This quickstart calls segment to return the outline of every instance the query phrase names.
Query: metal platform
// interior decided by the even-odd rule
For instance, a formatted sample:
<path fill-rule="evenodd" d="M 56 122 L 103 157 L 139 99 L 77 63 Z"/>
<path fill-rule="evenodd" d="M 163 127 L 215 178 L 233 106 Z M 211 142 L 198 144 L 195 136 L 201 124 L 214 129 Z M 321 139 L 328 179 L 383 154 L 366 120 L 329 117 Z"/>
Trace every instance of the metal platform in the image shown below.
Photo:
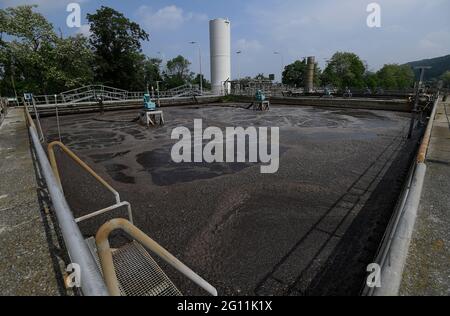
<path fill-rule="evenodd" d="M 270 102 L 268 101 L 260 101 L 253 104 L 253 110 L 256 111 L 263 111 L 263 112 L 271 110 L 270 109 Z"/>
<path fill-rule="evenodd" d="M 140 115 L 140 118 L 143 125 L 147 126 L 147 127 L 160 125 L 161 126 L 165 124 L 164 116 L 163 111 L 142 111 Z"/>
<path fill-rule="evenodd" d="M 182 294 L 176 287 L 146 250 L 138 243 L 134 241 L 120 248 L 113 251 L 113 258 L 114 266 L 119 284 L 120 291 L 122 296 L 181 296 Z M 102 271 L 95 241 L 93 236 L 85 241 L 94 257 L 100 272 Z"/>

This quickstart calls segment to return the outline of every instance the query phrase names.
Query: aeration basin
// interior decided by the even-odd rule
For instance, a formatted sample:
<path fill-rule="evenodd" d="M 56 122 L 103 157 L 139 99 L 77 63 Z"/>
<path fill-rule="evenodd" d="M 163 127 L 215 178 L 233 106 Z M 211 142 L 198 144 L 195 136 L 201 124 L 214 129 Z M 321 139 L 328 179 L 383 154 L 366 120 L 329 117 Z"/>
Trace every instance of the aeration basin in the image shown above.
<path fill-rule="evenodd" d="M 199 106 L 170 107 L 164 109 L 166 125 L 149 129 L 132 122 L 137 111 L 108 112 L 103 116 L 93 113 L 60 117 L 62 141 L 119 191 L 122 199 L 132 203 L 135 224 L 183 262 L 216 287 L 220 295 L 304 295 L 359 294 L 364 284 L 367 264 L 372 263 L 417 148 L 417 139 L 407 140 L 410 114 L 398 112 L 330 108 L 277 106 L 265 113 L 246 110 L 238 104 L 212 104 Z M 228 127 L 279 127 L 279 170 L 273 174 L 261 174 L 259 163 L 174 163 L 171 157 L 172 146 L 178 141 L 171 139 L 172 129 L 183 126 L 193 131 L 194 119 L 203 119 L 203 128 L 214 126 L 224 131 Z M 108 194 L 69 160 L 60 155 L 61 176 L 65 194 L 76 217 L 100 209 L 113 202 Z M 42 125 L 49 141 L 59 140 L 55 116 L 42 119 Z M 168 268 L 169 275 L 183 293 L 201 294 L 186 281 Z M 82 225 L 82 232 L 87 236 L 92 236 L 101 223 L 93 221 Z M 118 242 L 125 236 L 118 235 L 113 238 Z"/>

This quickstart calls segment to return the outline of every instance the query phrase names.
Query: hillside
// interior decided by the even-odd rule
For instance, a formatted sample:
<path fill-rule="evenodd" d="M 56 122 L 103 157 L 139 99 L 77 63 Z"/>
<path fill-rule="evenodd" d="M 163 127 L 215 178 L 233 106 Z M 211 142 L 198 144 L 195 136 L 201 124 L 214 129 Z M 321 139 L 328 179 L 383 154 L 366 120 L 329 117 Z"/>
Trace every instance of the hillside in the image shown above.
<path fill-rule="evenodd" d="M 428 80 L 438 78 L 445 72 L 449 70 L 450 70 L 450 55 L 449 55 L 444 56 L 430 59 L 428 59 L 417 61 L 406 63 L 412 67 L 421 66 L 430 66 L 433 68 L 428 70 L 427 70 L 425 74 L 425 80 Z"/>

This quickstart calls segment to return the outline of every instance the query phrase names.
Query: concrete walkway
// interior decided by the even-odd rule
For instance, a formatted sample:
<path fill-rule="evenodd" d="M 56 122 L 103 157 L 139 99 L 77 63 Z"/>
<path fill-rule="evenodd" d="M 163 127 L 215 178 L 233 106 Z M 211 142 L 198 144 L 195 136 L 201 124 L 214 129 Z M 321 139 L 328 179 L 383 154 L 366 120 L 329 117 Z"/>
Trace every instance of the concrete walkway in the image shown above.
<path fill-rule="evenodd" d="M 450 130 L 445 112 L 444 103 L 440 102 L 432 133 L 429 151 L 427 157 L 427 173 L 425 179 L 424 188 L 420 204 L 418 216 L 400 291 L 400 295 L 429 296 L 450 296 Z M 450 116 L 450 103 L 446 103 L 447 111 Z"/>
<path fill-rule="evenodd" d="M 59 295 L 59 291 L 52 258 L 49 251 L 48 234 L 49 229 L 44 224 L 47 216 L 43 215 L 38 199 L 38 186 L 36 182 L 35 170 L 30 152 L 29 139 L 22 109 L 12 108 L 0 127 L 0 295 Z"/>

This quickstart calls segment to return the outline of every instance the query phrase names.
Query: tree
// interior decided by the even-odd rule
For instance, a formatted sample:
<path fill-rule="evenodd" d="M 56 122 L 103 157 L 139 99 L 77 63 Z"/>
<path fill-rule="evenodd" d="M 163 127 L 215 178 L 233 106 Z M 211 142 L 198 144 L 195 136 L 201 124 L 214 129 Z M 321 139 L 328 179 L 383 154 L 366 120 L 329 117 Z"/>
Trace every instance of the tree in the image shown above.
<path fill-rule="evenodd" d="M 283 76 L 282 83 L 290 86 L 303 87 L 305 86 L 306 82 L 307 68 L 308 70 L 306 58 L 302 60 L 298 60 L 291 64 L 286 66 L 283 72 Z M 321 71 L 317 62 L 314 69 L 314 85 L 319 86 L 321 82 Z"/>
<path fill-rule="evenodd" d="M 362 88 L 365 86 L 364 75 L 366 71 L 366 68 L 362 60 L 354 53 L 342 52 L 337 52 L 332 57 L 322 75 L 323 84 L 327 85 L 329 84 L 341 89 L 347 87 Z"/>
<path fill-rule="evenodd" d="M 409 65 L 387 64 L 377 72 L 378 84 L 381 87 L 385 89 L 397 89 L 399 90 L 412 87 L 414 82 L 414 73 L 412 69 Z"/>
<path fill-rule="evenodd" d="M 142 69 L 143 73 L 144 81 L 149 88 L 152 87 L 156 89 L 157 85 L 157 81 L 162 82 L 162 77 L 160 72 L 160 68 L 162 61 L 161 59 L 155 58 L 146 58 L 143 62 Z"/>
<path fill-rule="evenodd" d="M 191 64 L 189 60 L 180 55 L 179 55 L 173 59 L 168 61 L 167 64 L 167 74 L 170 76 L 176 76 L 180 78 L 187 79 L 190 77 L 190 72 L 189 68 Z"/>
<path fill-rule="evenodd" d="M 287 85 L 299 87 L 305 85 L 305 79 L 307 68 L 306 61 L 305 59 L 302 61 L 298 60 L 291 64 L 286 66 L 283 72 L 282 77 L 282 83 Z"/>
<path fill-rule="evenodd" d="M 211 90 L 211 84 L 202 74 L 202 85 L 204 90 Z M 192 83 L 196 85 L 200 85 L 200 74 L 197 74 L 193 80 Z"/>
<path fill-rule="evenodd" d="M 179 55 L 171 60 L 167 61 L 166 71 L 164 74 L 164 80 L 165 88 L 168 89 L 174 88 L 185 84 L 192 81 L 193 74 L 189 71 L 191 63 L 187 59 L 180 55 Z"/>
<path fill-rule="evenodd" d="M 92 57 L 86 38 L 79 36 L 62 39 L 58 38 L 53 30 L 53 26 L 40 14 L 33 11 L 36 6 L 20 6 L 0 11 L 0 93 L 7 95 L 14 95 L 14 87 L 19 95 L 29 91 L 35 94 L 52 94 L 93 82 L 91 69 Z M 8 35 L 4 39 L 3 34 Z"/>
<path fill-rule="evenodd" d="M 95 55 L 95 65 L 94 69 L 96 81 L 119 88 L 131 90 L 139 90 L 143 89 L 145 85 L 140 74 L 141 67 L 145 58 L 142 54 L 141 41 L 149 41 L 149 35 L 136 23 L 131 21 L 121 13 L 109 7 L 102 6 L 95 14 L 88 14 L 87 17 L 90 27 L 91 32 L 90 43 Z"/>
<path fill-rule="evenodd" d="M 441 81 L 442 80 L 445 87 L 450 88 L 450 71 L 446 71 L 441 77 Z"/>
<path fill-rule="evenodd" d="M 33 11 L 36 6 L 18 6 L 18 7 L 3 9 L 0 14 L 2 23 L 0 49 L 0 60 L 2 71 L 2 94 L 13 95 L 13 82 L 20 94 L 25 90 L 37 92 L 43 92 L 48 90 L 46 85 L 42 78 L 46 77 L 47 64 L 46 60 L 53 48 L 56 35 L 53 31 L 52 25 L 40 14 Z M 3 32 L 8 36 L 8 40 L 3 41 Z"/>
<path fill-rule="evenodd" d="M 366 86 L 370 88 L 373 92 L 378 86 L 379 88 L 379 82 L 377 74 L 373 72 L 368 71 L 365 75 L 365 80 Z"/>
<path fill-rule="evenodd" d="M 79 35 L 74 37 L 69 37 L 65 39 L 58 39 L 55 44 L 55 48 L 52 53 L 51 59 L 52 61 L 48 67 L 46 80 L 52 87 L 52 92 L 59 92 L 70 89 L 74 89 L 92 83 L 94 79 L 94 74 L 92 68 L 94 56 L 89 47 L 88 39 L 83 36 Z"/>

